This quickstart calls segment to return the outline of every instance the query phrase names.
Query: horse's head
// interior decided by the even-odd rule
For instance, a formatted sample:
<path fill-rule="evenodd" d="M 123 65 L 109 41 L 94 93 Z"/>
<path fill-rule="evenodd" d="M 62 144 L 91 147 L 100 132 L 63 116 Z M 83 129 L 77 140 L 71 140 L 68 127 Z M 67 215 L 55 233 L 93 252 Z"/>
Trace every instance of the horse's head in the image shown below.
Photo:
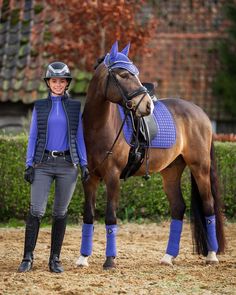
<path fill-rule="evenodd" d="M 106 74 L 107 78 L 104 86 L 104 95 L 106 99 L 114 103 L 118 103 L 128 109 L 133 111 L 136 116 L 139 117 L 148 115 L 152 112 L 153 108 L 153 103 L 149 95 L 147 90 L 141 83 L 138 77 L 139 72 L 137 68 L 128 57 L 128 55 L 130 44 L 129 44 L 120 52 L 118 52 L 118 45 L 117 40 L 113 45 L 110 52 L 105 56 L 104 60 L 104 64 L 106 68 Z"/>

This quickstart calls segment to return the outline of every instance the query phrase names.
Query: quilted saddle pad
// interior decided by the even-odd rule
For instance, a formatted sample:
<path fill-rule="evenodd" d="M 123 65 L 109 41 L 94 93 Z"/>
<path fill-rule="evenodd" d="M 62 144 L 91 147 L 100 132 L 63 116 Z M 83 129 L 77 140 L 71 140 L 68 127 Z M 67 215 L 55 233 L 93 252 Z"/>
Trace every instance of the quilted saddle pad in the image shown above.
<path fill-rule="evenodd" d="M 150 143 L 150 148 L 168 148 L 172 147 L 175 143 L 176 139 L 176 131 L 175 122 L 172 115 L 166 106 L 160 101 L 156 101 L 155 103 L 154 101 L 154 110 L 152 115 L 154 120 L 151 120 L 155 122 L 157 131 L 156 135 L 154 136 Z M 126 142 L 131 146 L 131 142 L 133 133 L 133 128 L 131 120 L 132 119 L 128 116 L 125 123 L 123 128 L 123 132 Z M 119 110 L 122 121 L 123 121 L 125 116 L 123 108 L 119 105 Z"/>

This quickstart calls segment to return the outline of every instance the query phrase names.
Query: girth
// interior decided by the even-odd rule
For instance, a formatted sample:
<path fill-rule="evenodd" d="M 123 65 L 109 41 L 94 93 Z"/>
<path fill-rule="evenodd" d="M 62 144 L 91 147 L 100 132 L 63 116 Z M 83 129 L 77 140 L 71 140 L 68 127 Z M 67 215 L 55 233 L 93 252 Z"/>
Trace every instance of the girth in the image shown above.
<path fill-rule="evenodd" d="M 143 163 L 146 155 L 146 174 L 143 178 L 147 179 L 149 178 L 148 171 L 148 148 L 150 144 L 150 135 L 145 121 L 142 117 L 140 118 L 134 117 L 132 112 L 129 112 L 131 119 L 133 127 L 133 134 L 131 142 L 131 146 L 129 154 L 128 161 L 120 176 L 120 179 L 124 179 L 125 180 L 129 177 L 135 174 L 135 173 L 140 167 Z"/>

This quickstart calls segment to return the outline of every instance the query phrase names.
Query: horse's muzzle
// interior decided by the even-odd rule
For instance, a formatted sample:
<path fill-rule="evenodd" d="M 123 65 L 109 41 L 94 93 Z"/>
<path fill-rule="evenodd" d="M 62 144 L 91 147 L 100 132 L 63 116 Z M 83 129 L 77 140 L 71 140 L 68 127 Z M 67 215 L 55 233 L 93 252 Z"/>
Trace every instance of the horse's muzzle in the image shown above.
<path fill-rule="evenodd" d="M 145 104 L 141 106 L 136 110 L 135 115 L 138 117 L 144 117 L 149 115 L 153 112 L 154 106 L 152 100 L 151 102 L 151 98 L 150 101 L 147 101 L 146 104 Z"/>

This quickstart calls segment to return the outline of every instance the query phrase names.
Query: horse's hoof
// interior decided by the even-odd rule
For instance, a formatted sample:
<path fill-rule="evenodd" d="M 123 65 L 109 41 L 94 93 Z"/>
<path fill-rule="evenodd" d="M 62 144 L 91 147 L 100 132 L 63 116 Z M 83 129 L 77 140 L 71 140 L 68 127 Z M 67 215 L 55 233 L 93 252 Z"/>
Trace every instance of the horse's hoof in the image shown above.
<path fill-rule="evenodd" d="M 174 257 L 168 254 L 165 254 L 161 260 L 160 259 L 160 263 L 164 265 L 173 266 L 173 265 L 172 261 Z"/>
<path fill-rule="evenodd" d="M 88 260 L 88 256 L 83 256 L 81 255 L 76 262 L 76 265 L 79 267 L 88 267 L 89 265 Z"/>
<path fill-rule="evenodd" d="M 103 269 L 106 270 L 112 269 L 116 268 L 116 265 L 114 261 L 116 259 L 113 257 L 107 257 L 105 263 L 103 265 Z"/>
<path fill-rule="evenodd" d="M 219 261 L 216 255 L 216 252 L 212 251 L 209 251 L 207 256 L 206 259 L 206 264 L 209 265 L 214 265 L 219 263 Z"/>
<path fill-rule="evenodd" d="M 219 261 L 214 261 L 206 260 L 206 264 L 209 265 L 214 265 L 219 264 Z"/>

